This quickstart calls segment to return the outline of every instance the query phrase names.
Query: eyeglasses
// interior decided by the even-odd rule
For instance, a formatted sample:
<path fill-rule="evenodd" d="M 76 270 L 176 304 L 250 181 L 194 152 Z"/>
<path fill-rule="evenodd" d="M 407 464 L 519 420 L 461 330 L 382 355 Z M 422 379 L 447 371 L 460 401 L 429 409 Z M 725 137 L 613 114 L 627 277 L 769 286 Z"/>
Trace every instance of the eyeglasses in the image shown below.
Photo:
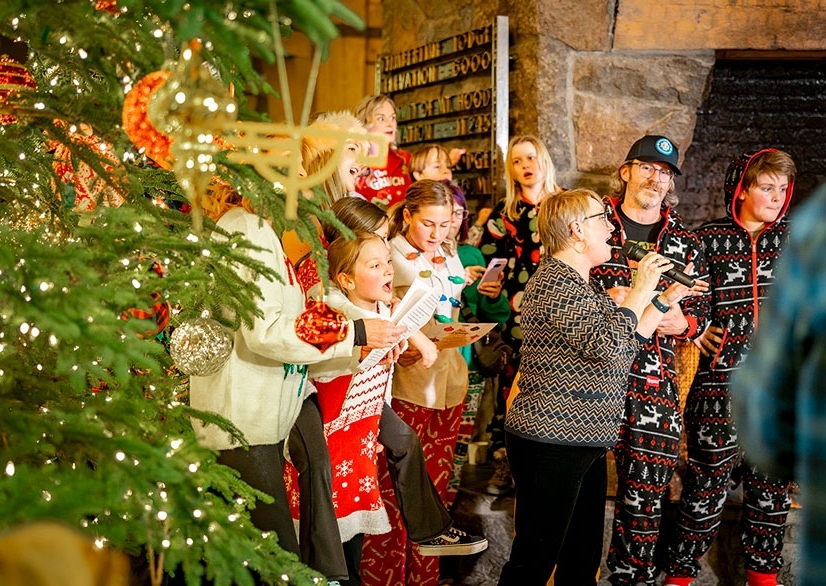
<path fill-rule="evenodd" d="M 655 173 L 659 173 L 658 180 L 663 183 L 666 183 L 672 180 L 676 173 L 672 169 L 665 167 L 658 167 L 645 163 L 632 162 L 631 165 L 638 166 L 639 170 L 640 176 L 645 179 L 652 177 Z"/>
<path fill-rule="evenodd" d="M 609 219 L 612 215 L 613 211 L 612 207 L 608 204 L 604 204 L 604 210 L 599 213 L 584 217 L 581 221 L 585 221 L 592 218 L 600 217 L 606 225 L 612 225 Z"/>
<path fill-rule="evenodd" d="M 464 218 L 468 217 L 468 210 L 464 209 L 458 209 L 454 210 L 453 214 L 456 218 L 460 218 L 464 219 Z"/>

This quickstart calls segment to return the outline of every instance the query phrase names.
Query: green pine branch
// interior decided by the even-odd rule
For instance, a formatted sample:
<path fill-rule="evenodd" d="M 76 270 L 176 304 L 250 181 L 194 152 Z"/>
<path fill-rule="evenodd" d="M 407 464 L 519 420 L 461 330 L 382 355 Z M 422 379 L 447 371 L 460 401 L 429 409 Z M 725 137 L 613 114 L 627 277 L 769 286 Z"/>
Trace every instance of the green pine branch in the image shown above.
<path fill-rule="evenodd" d="M 245 94 L 276 93 L 254 64 L 275 61 L 275 36 L 299 32 L 324 48 L 337 37 L 336 22 L 362 28 L 361 20 L 338 0 L 239 1 L 117 0 L 115 13 L 95 9 L 95 0 L 6 0 L 0 4 L 0 35 L 27 43 L 29 56 L 25 64 L 38 88 L 13 94 L 0 104 L 0 113 L 16 115 L 17 123 L 0 125 L 0 403 L 0 529 L 41 519 L 61 520 L 114 548 L 160 561 L 168 573 L 181 573 L 189 586 L 208 579 L 220 586 L 253 583 L 251 570 L 273 584 L 317 584 L 324 579 L 278 547 L 276 535 L 262 535 L 249 521 L 249 509 L 261 494 L 239 480 L 237 472 L 216 463 L 216 454 L 197 445 L 191 419 L 221 427 L 245 445 L 238 428 L 214 414 L 195 411 L 188 406 L 187 380 L 174 366 L 164 344 L 170 329 L 206 309 L 230 328 L 250 323 L 257 313 L 258 288 L 239 279 L 233 267 L 240 264 L 267 278 L 279 278 L 272 269 L 249 259 L 250 244 L 237 235 L 223 233 L 207 220 L 203 236 L 193 235 L 185 197 L 172 172 L 157 168 L 126 136 L 121 125 L 125 93 L 144 76 L 174 61 L 184 43 L 199 38 L 213 72 L 239 98 L 242 119 L 261 118 L 245 104 Z M 291 228 L 314 247 L 322 276 L 326 266 L 311 215 L 336 223 L 322 208 L 322 194 L 299 200 L 299 221 L 285 221 L 283 195 L 251 168 L 223 162 L 219 172 L 242 194 L 253 198 L 261 215 L 270 216 L 278 233 Z M 74 171 L 87 167 L 93 172 L 88 185 L 96 199 L 94 212 L 76 211 L 80 187 L 56 171 L 55 147 L 61 144 Z M 161 334 L 153 312 L 157 302 L 169 305 L 169 325 Z M 90 145 L 77 141 L 74 133 L 90 131 L 99 142 Z M 106 206 L 109 195 L 123 199 L 121 207 Z M 210 239 L 212 230 L 220 232 L 225 240 Z"/>

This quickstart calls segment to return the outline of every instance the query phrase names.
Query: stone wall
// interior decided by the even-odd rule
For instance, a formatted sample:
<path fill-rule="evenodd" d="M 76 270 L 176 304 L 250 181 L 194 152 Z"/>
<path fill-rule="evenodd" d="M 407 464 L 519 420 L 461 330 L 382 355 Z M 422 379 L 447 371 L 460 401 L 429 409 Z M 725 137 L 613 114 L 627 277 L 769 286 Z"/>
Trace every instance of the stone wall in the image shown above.
<path fill-rule="evenodd" d="M 589 186 L 605 193 L 610 173 L 620 164 L 629 146 L 644 133 L 660 133 L 671 137 L 684 156 L 693 140 L 698 110 L 707 97 L 717 53 L 720 49 L 807 51 L 826 48 L 826 11 L 819 10 L 820 0 L 668 0 L 655 3 L 644 0 L 500 0 L 491 2 L 418 0 L 385 0 L 382 33 L 382 53 L 393 53 L 483 25 L 497 14 L 509 15 L 511 33 L 510 134 L 537 134 L 547 143 L 563 186 Z"/>
<path fill-rule="evenodd" d="M 676 182 L 681 201 L 679 209 L 687 224 L 692 227 L 723 214 L 723 180 L 726 169 L 732 158 L 740 153 L 771 146 L 787 151 L 796 162 L 797 172 L 792 207 L 798 205 L 826 180 L 826 152 L 823 147 L 826 130 L 826 69 L 823 62 L 809 61 L 718 60 L 715 65 L 710 93 L 699 109 L 692 142 L 685 154 L 682 177 Z"/>
<path fill-rule="evenodd" d="M 701 48 L 721 49 L 816 50 L 822 49 L 826 32 L 826 20 L 823 15 L 823 2 L 819 0 L 672 0 L 657 2 L 646 0 L 618 0 L 614 49 L 618 50 L 689 51 Z"/>

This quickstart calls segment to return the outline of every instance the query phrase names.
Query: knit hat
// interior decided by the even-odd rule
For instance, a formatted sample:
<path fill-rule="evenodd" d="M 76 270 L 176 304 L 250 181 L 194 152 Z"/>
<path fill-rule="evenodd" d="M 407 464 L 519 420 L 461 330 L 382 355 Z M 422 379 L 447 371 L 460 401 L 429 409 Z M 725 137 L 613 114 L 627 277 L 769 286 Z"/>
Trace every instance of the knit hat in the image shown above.
<path fill-rule="evenodd" d="M 679 158 L 678 148 L 666 137 L 654 135 L 646 135 L 634 143 L 628 153 L 625 159 L 625 163 L 635 160 L 646 162 L 663 162 L 669 164 L 677 175 L 682 174 L 678 166 Z"/>

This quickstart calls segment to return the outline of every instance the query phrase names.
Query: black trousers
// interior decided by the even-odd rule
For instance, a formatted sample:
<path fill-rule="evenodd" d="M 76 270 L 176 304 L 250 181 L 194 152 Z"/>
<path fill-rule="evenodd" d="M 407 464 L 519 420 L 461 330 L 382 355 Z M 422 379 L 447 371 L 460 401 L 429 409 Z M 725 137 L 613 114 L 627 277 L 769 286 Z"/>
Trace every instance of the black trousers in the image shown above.
<path fill-rule="evenodd" d="M 506 432 L 506 443 L 509 461 L 516 486 L 515 535 L 509 559 L 503 568 L 498 584 L 502 586 L 545 586 L 555 568 L 554 585 L 559 586 L 595 586 L 597 573 L 601 560 L 607 484 L 606 449 L 601 447 L 571 447 L 533 441 Z"/>
<path fill-rule="evenodd" d="M 253 524 L 262 531 L 273 531 L 277 534 L 280 547 L 299 556 L 299 549 L 283 478 L 284 457 L 283 453 L 284 441 L 275 444 L 249 446 L 249 449 L 239 448 L 221 451 L 217 459 L 219 463 L 238 470 L 242 480 L 251 486 L 273 497 L 275 502 L 268 504 L 258 501 L 250 514 Z"/>
<path fill-rule="evenodd" d="M 440 498 L 427 472 L 420 440 L 414 431 L 385 402 L 380 420 L 378 441 L 385 447 L 389 473 L 393 483 L 396 499 L 408 533 L 408 538 L 414 542 L 423 542 L 439 535 L 451 526 L 452 520 Z"/>
<path fill-rule="evenodd" d="M 317 570 L 330 579 L 344 580 L 348 578 L 348 570 L 332 499 L 332 470 L 321 415 L 316 396 L 312 394 L 306 398 L 288 439 L 290 458 L 298 473 L 300 501 L 299 544 L 301 561 L 310 567 Z"/>

